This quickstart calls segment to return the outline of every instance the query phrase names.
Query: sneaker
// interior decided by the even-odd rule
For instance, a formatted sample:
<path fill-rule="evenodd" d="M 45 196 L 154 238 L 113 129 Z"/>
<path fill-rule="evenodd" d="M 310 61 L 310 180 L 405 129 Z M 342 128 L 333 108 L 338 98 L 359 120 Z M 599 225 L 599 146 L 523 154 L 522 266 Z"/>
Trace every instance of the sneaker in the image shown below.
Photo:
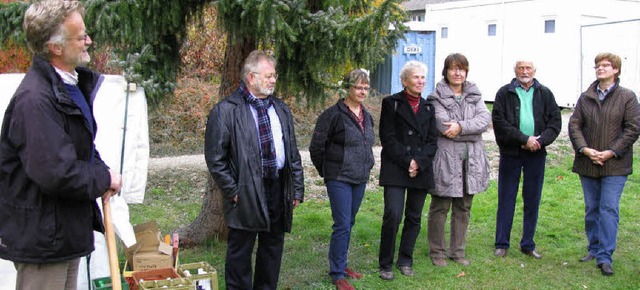
<path fill-rule="evenodd" d="M 443 267 L 447 266 L 447 261 L 443 258 L 439 258 L 433 257 L 435 258 L 431 258 L 432 264 L 438 267 Z"/>
<path fill-rule="evenodd" d="M 380 270 L 380 278 L 384 280 L 392 280 L 394 279 L 394 275 L 392 271 L 388 270 Z"/>
<path fill-rule="evenodd" d="M 346 268 L 345 271 L 346 275 L 350 278 L 355 279 L 359 279 L 363 277 L 364 275 L 360 273 L 356 272 L 352 269 L 350 268 Z"/>
<path fill-rule="evenodd" d="M 336 285 L 336 289 L 339 290 L 355 290 L 355 288 L 351 285 L 349 283 L 345 278 L 341 278 L 332 282 Z"/>

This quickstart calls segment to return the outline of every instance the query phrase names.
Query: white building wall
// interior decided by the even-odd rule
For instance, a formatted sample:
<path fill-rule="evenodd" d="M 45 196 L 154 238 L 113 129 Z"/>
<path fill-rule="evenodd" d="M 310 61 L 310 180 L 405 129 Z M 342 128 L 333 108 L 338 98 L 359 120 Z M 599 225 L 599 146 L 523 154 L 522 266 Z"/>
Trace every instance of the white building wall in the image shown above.
<path fill-rule="evenodd" d="M 572 107 L 581 91 L 581 66 L 580 25 L 585 24 L 610 21 L 614 19 L 629 19 L 640 12 L 640 0 L 560 0 L 469 0 L 430 5 L 426 7 L 426 25 L 436 32 L 436 62 L 435 73 L 440 77 L 445 57 L 450 53 L 459 52 L 468 57 L 470 64 L 469 80 L 477 83 L 486 100 L 493 101 L 496 91 L 514 77 L 513 67 L 517 59 L 531 59 L 537 67 L 536 78 L 554 92 L 558 105 Z M 545 33 L 545 20 L 555 20 L 555 33 Z M 496 24 L 496 36 L 488 36 L 488 24 Z M 443 26 L 448 28 L 448 38 L 442 38 L 441 34 Z"/>

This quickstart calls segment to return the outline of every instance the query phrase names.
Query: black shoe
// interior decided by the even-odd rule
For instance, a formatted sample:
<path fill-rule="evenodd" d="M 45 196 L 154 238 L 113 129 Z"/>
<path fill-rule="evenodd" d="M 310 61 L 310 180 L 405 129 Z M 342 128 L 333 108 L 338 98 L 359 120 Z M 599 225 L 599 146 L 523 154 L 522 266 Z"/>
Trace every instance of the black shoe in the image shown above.
<path fill-rule="evenodd" d="M 541 259 L 542 257 L 542 255 L 538 253 L 535 249 L 533 250 L 526 250 L 521 248 L 521 252 L 528 256 L 532 257 L 536 259 Z"/>
<path fill-rule="evenodd" d="M 595 259 L 595 256 L 591 255 L 592 254 L 588 254 L 578 260 L 581 262 L 587 262 Z"/>
<path fill-rule="evenodd" d="M 415 274 L 415 273 L 411 266 L 398 266 L 398 268 L 403 275 L 408 276 L 414 276 Z"/>
<path fill-rule="evenodd" d="M 601 269 L 602 274 L 605 276 L 612 276 L 614 273 L 613 269 L 611 264 L 603 263 L 599 264 L 596 266 Z"/>
<path fill-rule="evenodd" d="M 500 257 L 505 257 L 507 254 L 507 249 L 506 249 L 499 248 L 495 250 L 494 255 Z"/>

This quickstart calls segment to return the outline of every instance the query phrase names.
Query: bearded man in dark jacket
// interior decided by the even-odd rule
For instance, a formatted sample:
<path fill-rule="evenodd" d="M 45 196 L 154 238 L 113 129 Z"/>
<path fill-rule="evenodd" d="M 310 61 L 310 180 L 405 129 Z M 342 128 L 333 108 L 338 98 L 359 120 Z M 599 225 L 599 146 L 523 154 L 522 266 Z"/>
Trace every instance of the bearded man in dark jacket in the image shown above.
<path fill-rule="evenodd" d="M 33 54 L 33 63 L 10 102 L 5 112 L 0 139 L 0 257 L 14 262 L 17 272 L 16 289 L 76 289 L 79 258 L 87 255 L 94 250 L 93 230 L 103 231 L 103 226 L 96 198 L 101 197 L 106 200 L 120 190 L 121 178 L 119 174 L 111 171 L 101 159 L 93 144 L 97 129 L 92 110 L 93 99 L 102 80 L 102 75 L 78 66 L 86 64 L 90 59 L 87 49 L 92 42 L 86 32 L 83 19 L 84 9 L 79 1 L 48 0 L 32 4 L 25 13 L 23 27 L 29 47 Z"/>
<path fill-rule="evenodd" d="M 538 259 L 543 257 L 537 250 L 534 239 L 537 225 L 538 215 L 544 181 L 544 173 L 547 153 L 545 148 L 556 140 L 560 132 L 562 123 L 561 114 L 551 90 L 539 82 L 535 77 L 536 69 L 532 61 L 520 60 L 514 65 L 515 78 L 509 83 L 500 88 L 496 94 L 492 115 L 492 120 L 496 142 L 499 148 L 500 155 L 498 179 L 498 205 L 496 221 L 495 246 L 495 256 L 505 257 L 510 246 L 510 238 L 514 215 L 517 196 L 522 175 L 523 224 L 522 237 L 520 241 L 520 251 L 526 255 Z"/>
<path fill-rule="evenodd" d="M 246 58 L 242 73 L 242 82 L 238 89 L 220 102 L 210 111 L 205 134 L 205 157 L 210 173 L 224 195 L 223 207 L 228 230 L 227 251 L 225 269 L 226 289 L 276 289 L 278 281 L 284 242 L 284 233 L 291 230 L 293 210 L 304 198 L 304 180 L 301 160 L 296 142 L 292 114 L 288 106 L 273 95 L 277 78 L 275 58 L 257 49 Z M 255 265 L 255 274 L 252 281 L 252 255 L 256 238 L 258 242 Z"/>

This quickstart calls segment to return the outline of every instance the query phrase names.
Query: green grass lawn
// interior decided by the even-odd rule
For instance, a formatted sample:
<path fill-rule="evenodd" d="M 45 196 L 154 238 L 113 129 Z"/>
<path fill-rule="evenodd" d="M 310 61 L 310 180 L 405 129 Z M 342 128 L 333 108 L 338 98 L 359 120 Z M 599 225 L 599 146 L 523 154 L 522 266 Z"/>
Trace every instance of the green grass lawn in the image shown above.
<path fill-rule="evenodd" d="M 615 275 L 610 277 L 603 276 L 593 262 L 581 263 L 577 260 L 586 253 L 586 239 L 584 234 L 583 215 L 584 205 L 578 176 L 571 172 L 572 157 L 568 154 L 549 154 L 536 238 L 537 249 L 544 257 L 539 261 L 519 253 L 518 249 L 522 226 L 522 200 L 518 200 L 511 241 L 512 246 L 506 258 L 498 258 L 493 255 L 493 247 L 497 197 L 496 183 L 492 181 L 490 189 L 474 198 L 467 240 L 467 257 L 471 262 L 470 266 L 464 267 L 451 262 L 447 267 L 439 268 L 432 265 L 428 256 L 428 245 L 426 235 L 426 221 L 429 199 L 425 205 L 423 225 L 414 254 L 414 267 L 417 274 L 413 277 L 403 277 L 395 268 L 396 280 L 384 281 L 379 278 L 377 262 L 383 206 L 381 187 L 366 193 L 353 230 L 349 256 L 349 266 L 365 274 L 363 279 L 351 281 L 353 286 L 358 289 L 640 289 L 640 254 L 637 250 L 640 239 L 639 235 L 640 181 L 636 174 L 630 176 L 621 200 L 620 221 L 617 249 L 613 256 Z M 332 223 L 329 202 L 323 199 L 307 200 L 295 211 L 293 232 L 286 235 L 285 250 L 279 285 L 281 289 L 334 289 L 328 274 L 327 252 Z M 201 204 L 197 198 L 175 202 L 177 197 L 190 194 L 189 181 L 173 186 L 171 191 L 151 190 L 144 204 L 131 206 L 132 223 L 139 223 L 155 217 L 164 231 L 174 229 L 177 224 L 186 224 L 198 214 Z M 180 263 L 206 261 L 218 270 L 219 285 L 224 285 L 224 269 L 225 241 L 209 241 L 206 245 L 181 250 Z M 640 167 L 637 157 L 634 161 L 636 170 Z"/>

